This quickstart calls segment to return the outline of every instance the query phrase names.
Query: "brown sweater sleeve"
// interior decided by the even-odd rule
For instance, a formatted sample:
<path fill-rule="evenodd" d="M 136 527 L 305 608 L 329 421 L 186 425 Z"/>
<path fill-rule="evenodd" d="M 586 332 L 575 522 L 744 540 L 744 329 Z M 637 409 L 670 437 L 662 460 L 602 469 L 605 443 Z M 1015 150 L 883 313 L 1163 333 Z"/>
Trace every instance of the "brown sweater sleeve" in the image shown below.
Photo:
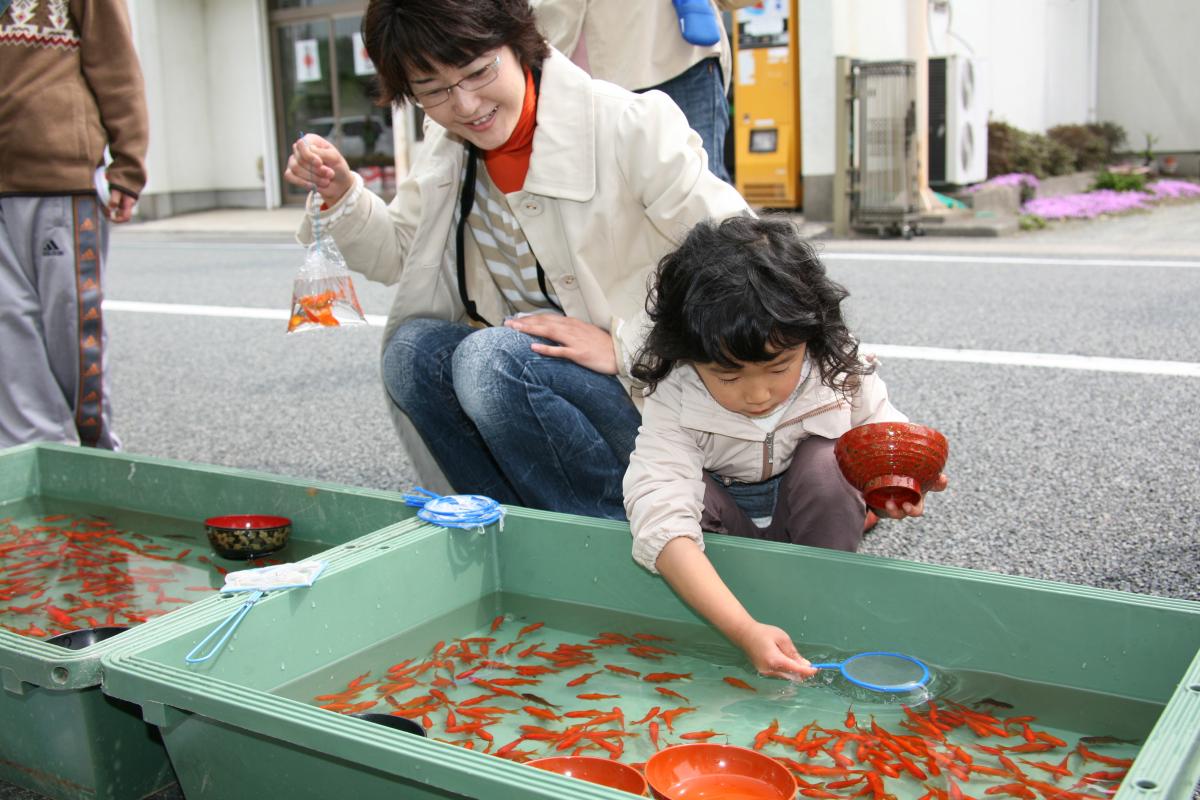
<path fill-rule="evenodd" d="M 144 188 L 147 176 L 145 164 L 149 135 L 148 113 L 146 108 L 144 79 L 133 43 L 131 27 L 125 0 L 71 0 L 71 12 L 79 24 L 81 68 L 86 82 L 95 97 L 113 161 L 107 169 L 107 177 L 112 186 L 136 197 Z"/>

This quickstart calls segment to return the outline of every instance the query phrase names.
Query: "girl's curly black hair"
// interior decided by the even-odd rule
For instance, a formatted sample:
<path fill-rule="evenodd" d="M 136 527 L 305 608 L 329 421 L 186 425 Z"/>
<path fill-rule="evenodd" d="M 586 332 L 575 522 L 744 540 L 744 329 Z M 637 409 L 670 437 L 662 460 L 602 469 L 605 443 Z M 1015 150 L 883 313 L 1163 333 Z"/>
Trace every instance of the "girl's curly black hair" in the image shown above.
<path fill-rule="evenodd" d="M 812 247 L 802 239 L 792 222 L 779 218 L 741 217 L 697 224 L 678 248 L 661 259 L 646 307 L 653 324 L 631 373 L 651 390 L 680 362 L 715 363 L 728 368 L 747 362 L 769 362 L 779 350 L 807 344 L 807 353 L 817 366 L 823 384 L 846 395 L 861 377 L 874 369 L 858 359 L 858 344 L 844 323 L 840 306 L 848 291 L 830 279 Z"/>

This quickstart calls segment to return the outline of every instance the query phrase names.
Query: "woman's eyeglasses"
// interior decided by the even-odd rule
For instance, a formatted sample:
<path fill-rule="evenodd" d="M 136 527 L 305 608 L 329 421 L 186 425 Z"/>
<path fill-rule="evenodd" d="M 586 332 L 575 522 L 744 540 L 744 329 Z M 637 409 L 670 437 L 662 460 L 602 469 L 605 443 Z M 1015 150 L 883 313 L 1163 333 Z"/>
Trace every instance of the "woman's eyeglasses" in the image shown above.
<path fill-rule="evenodd" d="M 497 55 L 494 59 L 485 66 L 471 73 L 455 84 L 442 88 L 414 93 L 414 103 L 425 110 L 442 104 L 448 100 L 456 87 L 466 91 L 476 91 L 483 88 L 496 80 L 501 56 Z"/>

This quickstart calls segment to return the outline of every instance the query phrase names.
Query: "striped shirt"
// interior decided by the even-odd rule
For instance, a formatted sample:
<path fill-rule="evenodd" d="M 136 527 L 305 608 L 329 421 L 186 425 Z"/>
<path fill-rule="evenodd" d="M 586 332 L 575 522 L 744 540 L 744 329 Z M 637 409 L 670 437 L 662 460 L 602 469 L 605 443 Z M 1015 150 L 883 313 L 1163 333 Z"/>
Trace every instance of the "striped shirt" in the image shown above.
<path fill-rule="evenodd" d="M 538 283 L 536 258 L 509 205 L 507 197 L 496 187 L 485 170 L 480 170 L 476 178 L 475 202 L 468 218 L 468 225 L 485 261 L 488 270 L 506 302 L 511 314 L 534 313 L 545 311 L 559 312 L 547 300 Z M 559 301 L 547 279 L 546 288 L 555 304 Z"/>

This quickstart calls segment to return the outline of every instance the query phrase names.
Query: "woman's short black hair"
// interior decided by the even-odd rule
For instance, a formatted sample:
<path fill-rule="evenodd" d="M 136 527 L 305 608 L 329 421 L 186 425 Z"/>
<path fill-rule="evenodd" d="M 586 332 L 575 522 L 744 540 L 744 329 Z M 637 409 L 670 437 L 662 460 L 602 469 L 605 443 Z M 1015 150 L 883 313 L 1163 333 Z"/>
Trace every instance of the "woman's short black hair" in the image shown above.
<path fill-rule="evenodd" d="M 412 71 L 431 72 L 439 65 L 464 66 L 489 50 L 508 45 L 526 68 L 538 69 L 551 50 L 539 31 L 528 0 L 370 0 L 362 25 L 364 45 L 377 70 L 377 102 L 384 106 L 413 99 L 411 76 Z"/>
<path fill-rule="evenodd" d="M 729 368 L 739 363 L 771 361 L 778 351 L 805 343 L 825 385 L 846 394 L 858 377 L 873 370 L 858 359 L 858 345 L 844 323 L 840 305 L 849 292 L 828 277 L 820 259 L 791 222 L 783 218 L 737 216 L 718 223 L 703 222 L 695 226 L 678 248 L 661 259 L 646 306 L 653 324 L 631 373 L 651 390 L 680 362 L 713 363 Z"/>

